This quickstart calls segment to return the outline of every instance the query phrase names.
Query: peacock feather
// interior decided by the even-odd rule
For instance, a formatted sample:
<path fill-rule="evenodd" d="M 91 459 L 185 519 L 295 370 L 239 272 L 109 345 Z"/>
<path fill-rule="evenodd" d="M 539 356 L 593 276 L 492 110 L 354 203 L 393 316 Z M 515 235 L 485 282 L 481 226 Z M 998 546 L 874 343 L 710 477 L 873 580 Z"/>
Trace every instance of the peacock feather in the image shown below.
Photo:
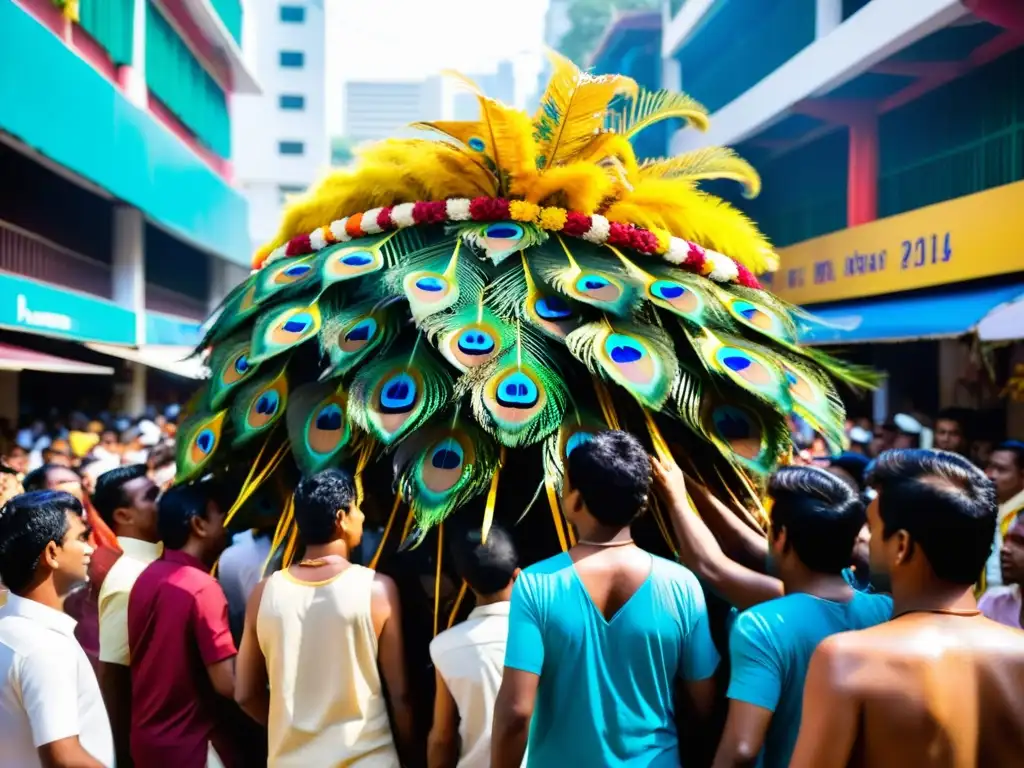
<path fill-rule="evenodd" d="M 755 195 L 761 186 L 755 170 L 730 150 L 711 148 L 640 166 L 630 140 L 658 120 L 682 119 L 700 130 L 708 127 L 706 110 L 684 94 L 642 91 L 627 77 L 588 75 L 554 54 L 553 74 L 535 117 L 498 103 L 461 78 L 480 106 L 479 119 L 419 124 L 441 137 L 389 141 L 361 149 L 355 167 L 335 173 L 288 207 L 279 235 L 256 254 L 256 271 L 225 298 L 198 351 L 207 355 L 212 379 L 181 427 L 178 481 L 188 482 L 207 472 L 247 471 L 243 497 L 270 476 L 285 500 L 299 476 L 344 463 L 355 471 L 369 496 L 384 497 L 396 489 L 412 511 L 403 533 L 385 541 L 420 540 L 452 514 L 488 529 L 494 517 L 515 516 L 534 503 L 550 507 L 557 528 L 562 524 L 555 495 L 571 452 L 607 426 L 633 430 L 661 453 L 669 451 L 704 483 L 715 479 L 746 499 L 790 449 L 788 419 L 795 412 L 833 443 L 842 441 L 844 410 L 832 379 L 870 385 L 868 374 L 797 343 L 799 311 L 761 289 L 754 275 L 778 263 L 770 243 L 743 214 L 699 188 L 706 179 L 731 179 Z M 285 514 L 274 551 L 277 563 L 296 546 Z"/>

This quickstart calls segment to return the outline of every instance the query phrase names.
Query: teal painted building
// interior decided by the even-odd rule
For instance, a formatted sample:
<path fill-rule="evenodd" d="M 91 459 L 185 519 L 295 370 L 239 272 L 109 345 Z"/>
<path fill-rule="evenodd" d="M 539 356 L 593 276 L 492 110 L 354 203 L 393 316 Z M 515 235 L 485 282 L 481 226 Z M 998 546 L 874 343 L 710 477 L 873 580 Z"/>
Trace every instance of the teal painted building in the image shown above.
<path fill-rule="evenodd" d="M 11 419 L 47 408 L 113 407 L 135 415 L 150 401 L 178 399 L 191 385 L 177 375 L 191 371 L 175 362 L 199 339 L 200 324 L 208 311 L 248 270 L 247 203 L 232 184 L 230 94 L 260 92 L 241 55 L 243 0 L 195 3 L 184 0 L 80 0 L 77 15 L 54 0 L 0 0 L 0 252 L 0 359 L 0 417 Z M 69 361 L 97 364 L 114 371 L 114 377 L 54 376 L 46 371 L 38 352 Z M 56 377 L 68 395 L 55 403 L 50 382 Z"/>

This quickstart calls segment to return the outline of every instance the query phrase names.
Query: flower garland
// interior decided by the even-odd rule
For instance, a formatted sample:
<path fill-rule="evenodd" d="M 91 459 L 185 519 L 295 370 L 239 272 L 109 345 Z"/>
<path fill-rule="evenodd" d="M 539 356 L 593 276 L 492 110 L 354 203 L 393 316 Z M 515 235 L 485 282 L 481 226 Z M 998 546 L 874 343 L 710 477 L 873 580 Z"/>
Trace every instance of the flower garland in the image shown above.
<path fill-rule="evenodd" d="M 354 214 L 321 227 L 308 234 L 297 236 L 253 264 L 256 270 L 281 258 L 309 255 L 331 245 L 371 235 L 417 225 L 467 221 L 484 222 L 512 221 L 535 224 L 544 230 L 583 239 L 594 244 L 628 248 L 642 253 L 661 256 L 667 261 L 718 282 L 737 284 L 760 290 L 761 284 L 749 269 L 729 257 L 675 236 L 662 229 L 645 229 L 628 223 L 612 222 L 598 214 L 589 215 L 554 207 L 544 207 L 524 201 L 485 197 L 407 203 Z"/>

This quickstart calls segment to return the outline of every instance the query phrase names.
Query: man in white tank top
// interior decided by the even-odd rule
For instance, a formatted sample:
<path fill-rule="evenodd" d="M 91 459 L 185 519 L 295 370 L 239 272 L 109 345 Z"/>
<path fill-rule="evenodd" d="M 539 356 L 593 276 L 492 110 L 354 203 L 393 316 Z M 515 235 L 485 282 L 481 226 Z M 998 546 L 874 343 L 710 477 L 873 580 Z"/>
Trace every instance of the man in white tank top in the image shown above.
<path fill-rule="evenodd" d="M 391 578 L 354 564 L 346 558 L 362 537 L 364 516 L 358 506 L 351 477 L 338 469 L 329 469 L 301 481 L 294 494 L 295 521 L 306 547 L 304 560 L 262 581 L 249 598 L 236 675 L 236 701 L 251 717 L 268 727 L 268 768 L 300 768 L 346 766 L 361 768 L 395 768 L 414 759 L 415 732 L 405 674 L 399 596 Z M 384 691 L 392 703 L 390 719 Z"/>
<path fill-rule="evenodd" d="M 502 527 L 492 526 L 484 543 L 479 529 L 474 529 L 455 539 L 452 549 L 456 572 L 468 585 L 475 597 L 476 605 L 465 621 L 439 634 L 430 644 L 430 653 L 436 672 L 436 693 L 433 723 L 428 742 L 428 768 L 486 768 L 490 765 L 491 727 L 496 697 L 501 684 L 509 625 L 510 602 L 513 583 L 519 572 L 516 549 L 510 536 Z"/>

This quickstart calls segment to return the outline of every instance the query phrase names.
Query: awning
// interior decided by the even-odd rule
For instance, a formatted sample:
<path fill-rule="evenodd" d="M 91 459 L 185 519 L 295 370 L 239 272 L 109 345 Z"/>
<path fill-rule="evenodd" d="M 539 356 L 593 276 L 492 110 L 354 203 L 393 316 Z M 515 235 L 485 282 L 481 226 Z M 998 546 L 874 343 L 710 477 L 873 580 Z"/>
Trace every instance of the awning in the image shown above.
<path fill-rule="evenodd" d="M 204 366 L 199 358 L 189 357 L 194 351 L 192 347 L 152 345 L 144 345 L 138 348 L 92 343 L 85 345 L 98 352 L 140 364 L 189 379 L 204 379 Z"/>
<path fill-rule="evenodd" d="M 811 345 L 907 341 L 929 339 L 954 338 L 981 329 L 983 321 L 998 314 L 1005 304 L 1024 297 L 1024 283 L 1011 284 L 924 295 L 911 295 L 900 298 L 867 300 L 835 306 L 809 307 L 815 321 L 801 323 L 800 342 Z M 1024 338 L 1024 309 L 1017 308 L 1017 324 L 1008 323 L 1003 332 L 1015 334 L 1006 338 Z"/>
<path fill-rule="evenodd" d="M 997 306 L 986 315 L 978 325 L 977 330 L 978 337 L 981 341 L 992 342 L 1024 339 L 1024 296 L 1020 296 L 1014 300 Z"/>
<path fill-rule="evenodd" d="M 11 345 L 0 343 L 0 370 L 13 371 L 22 371 L 26 370 L 56 373 L 103 375 L 112 375 L 115 371 L 109 367 L 95 365 L 58 357 L 34 351 Z"/>

